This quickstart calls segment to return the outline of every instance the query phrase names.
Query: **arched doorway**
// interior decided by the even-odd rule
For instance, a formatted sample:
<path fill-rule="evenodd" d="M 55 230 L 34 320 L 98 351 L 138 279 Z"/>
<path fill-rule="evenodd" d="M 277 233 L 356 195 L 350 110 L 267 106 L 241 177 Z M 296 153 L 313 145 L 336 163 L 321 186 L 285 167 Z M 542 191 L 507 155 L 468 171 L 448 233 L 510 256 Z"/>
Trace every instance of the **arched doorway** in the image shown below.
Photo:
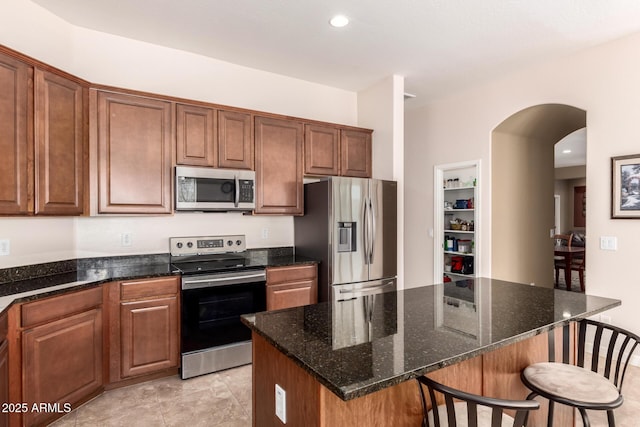
<path fill-rule="evenodd" d="M 559 104 L 543 104 L 524 109 L 508 117 L 493 130 L 491 148 L 492 165 L 491 170 L 492 213 L 491 248 L 491 269 L 493 278 L 525 283 L 534 283 L 539 286 L 553 287 L 553 242 L 551 237 L 554 225 L 554 145 L 569 133 L 586 126 L 586 111 L 572 106 Z"/>

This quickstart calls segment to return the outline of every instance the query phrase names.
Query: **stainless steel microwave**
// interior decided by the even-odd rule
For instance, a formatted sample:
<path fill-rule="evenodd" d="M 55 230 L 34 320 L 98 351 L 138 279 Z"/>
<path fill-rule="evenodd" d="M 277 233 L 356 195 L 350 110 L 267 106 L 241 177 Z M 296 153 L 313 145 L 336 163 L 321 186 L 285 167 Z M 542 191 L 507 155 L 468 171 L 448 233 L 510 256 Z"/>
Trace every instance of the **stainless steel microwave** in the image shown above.
<path fill-rule="evenodd" d="M 237 170 L 176 166 L 175 171 L 175 205 L 176 211 L 252 211 L 255 207 L 255 172 L 247 170 Z"/>

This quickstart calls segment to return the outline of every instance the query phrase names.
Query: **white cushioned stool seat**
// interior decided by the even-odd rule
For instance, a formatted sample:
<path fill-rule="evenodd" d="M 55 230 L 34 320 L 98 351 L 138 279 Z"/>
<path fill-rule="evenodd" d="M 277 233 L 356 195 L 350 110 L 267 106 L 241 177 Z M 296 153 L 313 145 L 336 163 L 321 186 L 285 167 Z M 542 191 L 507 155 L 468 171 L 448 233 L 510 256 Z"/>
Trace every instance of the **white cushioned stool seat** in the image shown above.
<path fill-rule="evenodd" d="M 594 404 L 600 403 L 605 404 L 613 402 L 618 399 L 620 395 L 616 386 L 604 377 L 587 369 L 577 366 L 562 363 L 548 362 L 531 364 L 523 372 L 523 376 L 534 386 L 546 393 L 585 403 Z"/>

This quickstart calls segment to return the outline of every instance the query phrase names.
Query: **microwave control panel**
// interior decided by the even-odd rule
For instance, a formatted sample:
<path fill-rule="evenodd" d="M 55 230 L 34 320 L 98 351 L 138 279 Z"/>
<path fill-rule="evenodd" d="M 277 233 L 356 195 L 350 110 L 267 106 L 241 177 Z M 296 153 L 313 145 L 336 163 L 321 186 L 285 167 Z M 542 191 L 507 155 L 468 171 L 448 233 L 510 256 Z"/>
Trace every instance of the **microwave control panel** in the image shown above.
<path fill-rule="evenodd" d="M 254 180 L 239 180 L 239 185 L 240 189 L 239 194 L 239 202 L 254 202 Z"/>

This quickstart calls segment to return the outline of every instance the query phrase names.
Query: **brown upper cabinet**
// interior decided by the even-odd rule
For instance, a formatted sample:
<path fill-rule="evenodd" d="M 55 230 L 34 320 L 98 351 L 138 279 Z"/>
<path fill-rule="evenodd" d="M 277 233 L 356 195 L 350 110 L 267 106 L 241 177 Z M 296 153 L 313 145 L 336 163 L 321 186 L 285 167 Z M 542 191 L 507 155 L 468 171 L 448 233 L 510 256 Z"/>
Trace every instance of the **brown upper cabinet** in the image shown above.
<path fill-rule="evenodd" d="M 303 215 L 303 124 L 299 121 L 262 117 L 255 117 L 256 183 L 256 214 L 276 214 Z"/>
<path fill-rule="evenodd" d="M 177 152 L 176 163 L 180 165 L 203 166 L 236 169 L 254 170 L 254 158 L 253 139 L 251 133 L 251 117 L 250 113 L 233 112 L 198 106 L 178 103 L 176 107 L 176 141 Z"/>
<path fill-rule="evenodd" d="M 345 176 L 371 178 L 372 174 L 372 131 L 348 130 L 340 130 L 341 160 L 341 175 Z"/>
<path fill-rule="evenodd" d="M 371 164 L 372 148 L 371 131 L 363 130 L 340 129 L 329 126 L 306 124 L 305 131 L 304 174 L 309 175 L 364 177 L 369 178 L 372 174 Z"/>
<path fill-rule="evenodd" d="M 304 173 L 308 175 L 339 175 L 339 155 L 340 151 L 339 142 L 339 138 L 340 134 L 338 129 L 326 126 L 306 124 L 305 129 L 304 152 L 305 161 L 304 164 Z"/>
<path fill-rule="evenodd" d="M 213 167 L 217 165 L 216 149 L 215 145 L 216 127 L 216 110 L 209 108 L 184 104 L 176 104 L 176 163 L 180 165 L 205 166 Z"/>
<path fill-rule="evenodd" d="M 87 132 L 87 83 L 71 78 L 63 73 L 39 68 L 4 54 L 0 54 L 0 149 L 3 154 L 0 160 L 0 214 L 17 215 L 82 215 L 85 210 L 85 187 Z"/>
<path fill-rule="evenodd" d="M 32 95 L 30 91 L 33 69 L 29 65 L 7 55 L 0 54 L 0 153 L 0 214 L 28 214 L 28 209 L 30 165 L 30 143 L 32 143 L 29 127 L 32 108 Z"/>
<path fill-rule="evenodd" d="M 92 136 L 97 142 L 98 190 L 98 213 L 143 214 L 156 214 L 171 213 L 171 180 L 172 152 L 172 104 L 168 101 L 123 93 L 91 90 L 92 115 L 97 115 L 97 119 L 92 124 Z"/>
<path fill-rule="evenodd" d="M 254 170 L 254 148 L 250 113 L 236 112 L 220 110 L 218 113 L 218 159 L 220 168 L 243 169 Z"/>
<path fill-rule="evenodd" d="M 35 181 L 36 185 L 35 214 L 62 215 L 83 215 L 84 209 L 86 150 L 88 140 L 87 125 L 88 89 L 83 85 L 47 71 L 35 69 Z"/>

